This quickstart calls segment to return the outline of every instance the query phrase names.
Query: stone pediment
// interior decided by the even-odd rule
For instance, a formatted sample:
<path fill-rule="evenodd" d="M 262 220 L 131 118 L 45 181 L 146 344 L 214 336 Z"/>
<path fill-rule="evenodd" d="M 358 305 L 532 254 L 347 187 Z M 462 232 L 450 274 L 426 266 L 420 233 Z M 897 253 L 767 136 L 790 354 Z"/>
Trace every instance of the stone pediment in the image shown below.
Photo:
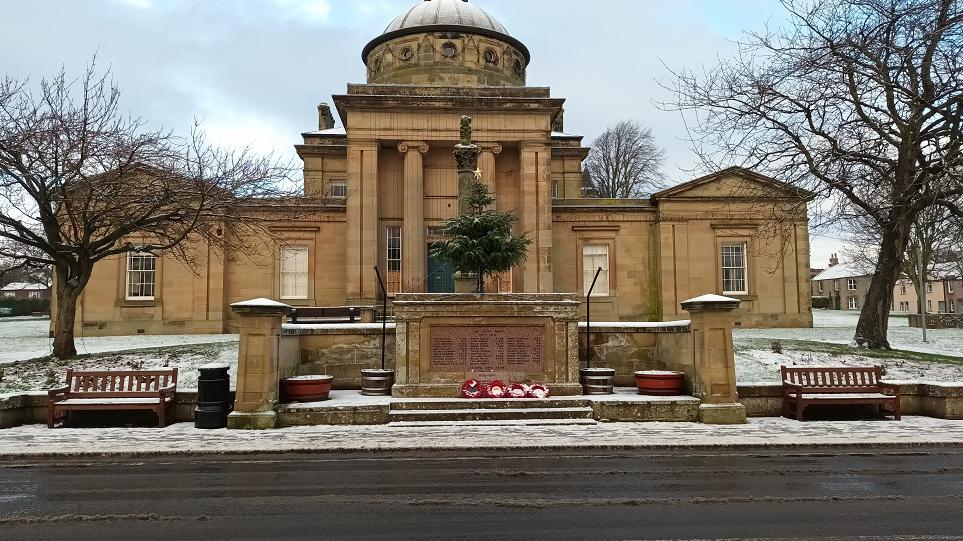
<path fill-rule="evenodd" d="M 653 200 L 676 199 L 799 199 L 809 198 L 812 194 L 807 191 L 741 167 L 731 167 L 661 191 L 653 195 Z"/>

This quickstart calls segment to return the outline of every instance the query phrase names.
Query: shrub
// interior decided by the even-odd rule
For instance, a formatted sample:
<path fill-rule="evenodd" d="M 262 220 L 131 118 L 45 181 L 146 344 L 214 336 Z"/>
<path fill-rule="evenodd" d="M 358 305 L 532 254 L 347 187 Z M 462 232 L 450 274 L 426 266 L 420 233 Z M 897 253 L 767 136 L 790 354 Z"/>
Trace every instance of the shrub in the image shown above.
<path fill-rule="evenodd" d="M 2 298 L 0 301 L 0 307 L 11 308 L 12 310 L 9 316 L 27 316 L 37 312 L 42 312 L 49 313 L 50 307 L 50 301 L 47 299 L 26 299 Z"/>
<path fill-rule="evenodd" d="M 832 309 L 832 304 L 830 297 L 822 297 L 816 296 L 812 298 L 812 309 Z"/>
<path fill-rule="evenodd" d="M 771 343 L 771 348 L 772 352 L 777 354 L 781 354 L 783 353 L 783 349 L 782 344 L 780 340 L 773 340 Z"/>

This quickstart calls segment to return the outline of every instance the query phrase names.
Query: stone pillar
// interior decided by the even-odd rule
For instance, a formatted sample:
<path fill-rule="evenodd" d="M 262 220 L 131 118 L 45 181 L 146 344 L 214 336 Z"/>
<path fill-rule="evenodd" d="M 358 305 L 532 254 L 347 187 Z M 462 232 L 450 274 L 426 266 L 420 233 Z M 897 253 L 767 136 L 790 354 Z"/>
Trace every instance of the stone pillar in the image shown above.
<path fill-rule="evenodd" d="M 378 214 L 378 155 L 379 145 L 377 141 L 351 141 L 348 145 L 347 173 L 348 193 L 346 213 L 347 225 L 346 262 L 346 296 L 348 304 L 359 305 L 373 305 L 377 300 L 379 291 L 373 268 L 377 263 L 379 241 Z"/>
<path fill-rule="evenodd" d="M 267 299 L 257 299 L 233 304 L 231 309 L 240 316 L 240 332 L 235 407 L 228 419 L 228 429 L 274 429 L 276 416 L 274 408 L 278 400 L 278 388 L 279 344 L 282 324 L 285 316 L 291 312 L 290 306 Z"/>
<path fill-rule="evenodd" d="M 702 400 L 700 407 L 700 420 L 706 424 L 741 424 L 746 422 L 746 410 L 744 405 L 738 402 L 732 335 L 734 312 L 740 305 L 740 300 L 710 294 L 681 302 L 682 308 L 690 313 L 694 368 L 693 394 Z"/>
<path fill-rule="evenodd" d="M 403 199 L 404 217 L 402 245 L 402 291 L 418 293 L 426 290 L 426 253 L 424 209 L 424 180 L 423 155 L 430 149 L 426 142 L 401 142 L 397 148 L 404 157 L 404 194 Z"/>
<path fill-rule="evenodd" d="M 481 182 L 486 186 L 493 197 L 496 197 L 496 177 L 495 173 L 496 169 L 495 160 L 495 156 L 502 152 L 502 146 L 497 143 L 483 143 L 479 144 L 480 152 L 478 160 L 478 167 L 481 172 Z M 495 207 L 497 210 L 498 206 L 496 201 Z"/>
<path fill-rule="evenodd" d="M 522 267 L 522 290 L 527 293 L 550 293 L 554 291 L 551 257 L 553 239 L 552 228 L 550 170 L 551 150 L 545 143 L 522 142 L 520 153 L 521 175 L 521 230 L 529 235 L 533 241 L 529 248 L 528 256 Z"/>

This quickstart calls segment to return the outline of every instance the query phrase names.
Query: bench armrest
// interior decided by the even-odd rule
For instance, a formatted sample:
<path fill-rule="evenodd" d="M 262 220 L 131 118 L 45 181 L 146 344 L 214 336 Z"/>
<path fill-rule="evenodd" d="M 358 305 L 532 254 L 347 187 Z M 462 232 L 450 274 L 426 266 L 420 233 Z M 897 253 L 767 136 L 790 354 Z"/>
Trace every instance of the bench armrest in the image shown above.
<path fill-rule="evenodd" d="M 784 394 L 796 394 L 797 396 L 802 394 L 804 386 L 784 381 L 782 382 Z"/>
<path fill-rule="evenodd" d="M 880 382 L 880 388 L 885 391 L 892 391 L 895 396 L 899 396 L 900 386 L 897 384 L 890 383 Z"/>
<path fill-rule="evenodd" d="M 58 401 L 66 398 L 66 394 L 67 394 L 69 390 L 69 386 L 65 386 L 48 390 L 47 393 L 48 397 L 48 401 Z"/>
<path fill-rule="evenodd" d="M 158 392 L 160 396 L 173 396 L 176 391 L 176 383 L 159 389 Z"/>

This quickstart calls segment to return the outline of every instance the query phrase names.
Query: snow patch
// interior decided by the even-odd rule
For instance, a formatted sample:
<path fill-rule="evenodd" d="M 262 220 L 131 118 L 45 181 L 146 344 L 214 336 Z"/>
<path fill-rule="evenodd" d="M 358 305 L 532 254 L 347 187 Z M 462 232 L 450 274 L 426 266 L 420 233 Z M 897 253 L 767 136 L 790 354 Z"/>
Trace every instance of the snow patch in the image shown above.
<path fill-rule="evenodd" d="M 255 308 L 259 307 L 264 308 L 291 308 L 289 305 L 269 299 L 263 298 L 258 298 L 250 300 L 234 303 L 230 306 L 241 308 Z"/>
<path fill-rule="evenodd" d="M 707 294 L 701 296 L 683 301 L 683 304 L 688 303 L 723 303 L 742 302 L 738 299 L 715 294 Z"/>

